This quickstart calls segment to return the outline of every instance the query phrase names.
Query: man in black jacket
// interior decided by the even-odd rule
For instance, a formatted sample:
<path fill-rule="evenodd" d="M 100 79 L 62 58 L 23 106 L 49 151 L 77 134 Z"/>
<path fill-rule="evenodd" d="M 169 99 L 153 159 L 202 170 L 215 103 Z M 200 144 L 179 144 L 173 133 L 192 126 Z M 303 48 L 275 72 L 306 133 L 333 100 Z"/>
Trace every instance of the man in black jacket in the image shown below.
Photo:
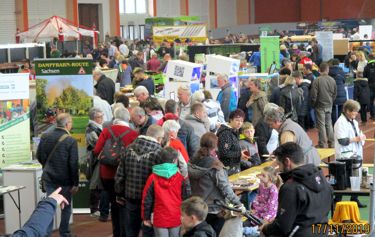
<path fill-rule="evenodd" d="M 61 236 L 70 236 L 69 222 L 72 211 L 71 202 L 72 194 L 75 194 L 78 190 L 79 175 L 78 164 L 78 148 L 77 141 L 71 137 L 69 132 L 72 127 L 72 119 L 70 115 L 65 113 L 57 115 L 56 122 L 57 126 L 53 131 L 42 136 L 37 152 L 37 158 L 43 167 L 43 173 L 42 178 L 47 195 L 49 195 L 55 191 L 58 187 L 62 187 L 61 194 L 66 198 L 69 203 L 61 212 L 61 220 L 59 230 Z M 52 231 L 52 222 L 48 229 L 49 235 Z"/>
<path fill-rule="evenodd" d="M 368 64 L 365 66 L 363 74 L 364 78 L 368 78 L 368 82 L 370 90 L 370 101 L 369 105 L 370 115 L 372 120 L 375 120 L 375 108 L 374 104 L 375 96 L 375 55 L 371 54 L 367 57 L 369 58 Z"/>
<path fill-rule="evenodd" d="M 96 90 L 96 94 L 100 97 L 105 100 L 111 105 L 113 104 L 114 100 L 115 88 L 115 84 L 112 79 L 109 78 L 104 75 L 101 70 L 95 70 L 93 73 L 93 77 L 96 82 L 97 82 L 95 86 L 94 86 Z"/>
<path fill-rule="evenodd" d="M 304 164 L 303 152 L 300 146 L 292 142 L 288 142 L 278 147 L 274 152 L 280 169 L 283 173 L 280 174 L 284 182 L 279 191 L 279 200 L 277 216 L 274 221 L 261 227 L 262 233 L 266 236 L 289 236 L 292 232 L 294 237 L 327 236 L 327 231 L 316 232 L 317 228 L 312 228 L 313 225 L 320 224 L 328 224 L 328 214 L 331 208 L 332 196 L 332 189 L 327 182 L 320 169 L 312 164 Z"/>

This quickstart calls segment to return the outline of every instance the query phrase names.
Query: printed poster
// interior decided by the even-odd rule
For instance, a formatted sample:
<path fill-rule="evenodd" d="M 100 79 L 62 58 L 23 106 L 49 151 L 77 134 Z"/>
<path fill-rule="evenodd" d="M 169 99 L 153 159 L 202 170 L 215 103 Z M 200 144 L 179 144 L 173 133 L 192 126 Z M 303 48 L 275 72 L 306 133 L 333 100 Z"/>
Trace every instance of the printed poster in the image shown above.
<path fill-rule="evenodd" d="M 333 50 L 333 33 L 330 31 L 317 31 L 316 33 L 315 31 L 316 38 L 318 42 L 322 47 L 322 60 L 324 61 L 328 61 L 334 57 Z"/>
<path fill-rule="evenodd" d="M 261 72 L 264 73 L 268 72 L 268 70 L 272 64 L 276 63 L 276 68 L 280 68 L 280 41 L 278 36 L 269 36 L 265 37 L 260 37 L 260 44 L 261 44 L 260 48 L 261 52 Z"/>
<path fill-rule="evenodd" d="M 44 59 L 42 60 L 35 60 L 36 82 L 36 96 L 37 106 L 36 104 L 37 128 L 38 134 L 53 130 L 56 126 L 55 121 L 56 116 L 60 113 L 69 113 L 72 117 L 73 123 L 73 127 L 70 134 L 78 141 L 80 170 L 80 187 L 81 191 L 76 195 L 80 195 L 87 184 L 85 175 L 81 172 L 85 171 L 86 161 L 87 163 L 86 151 L 85 130 L 89 120 L 88 115 L 89 110 L 93 107 L 93 100 L 92 102 L 93 92 L 92 61 L 85 59 Z M 86 199 L 82 198 L 78 198 L 74 203 L 74 207 L 81 207 L 79 200 L 89 200 L 87 196 Z"/>
<path fill-rule="evenodd" d="M 18 73 L 14 74 L 0 74 L 0 151 L 0 168 L 13 164 L 30 160 L 31 159 L 30 146 L 30 122 L 29 99 L 29 74 L 25 73 Z"/>

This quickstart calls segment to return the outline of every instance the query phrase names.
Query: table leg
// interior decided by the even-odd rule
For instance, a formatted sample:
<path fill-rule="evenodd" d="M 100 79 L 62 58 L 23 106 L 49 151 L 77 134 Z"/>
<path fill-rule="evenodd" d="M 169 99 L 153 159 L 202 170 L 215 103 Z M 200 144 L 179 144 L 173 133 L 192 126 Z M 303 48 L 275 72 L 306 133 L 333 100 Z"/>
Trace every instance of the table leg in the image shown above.
<path fill-rule="evenodd" d="M 18 189 L 18 204 L 19 218 L 19 228 L 21 228 L 21 210 L 20 195 L 20 189 Z"/>

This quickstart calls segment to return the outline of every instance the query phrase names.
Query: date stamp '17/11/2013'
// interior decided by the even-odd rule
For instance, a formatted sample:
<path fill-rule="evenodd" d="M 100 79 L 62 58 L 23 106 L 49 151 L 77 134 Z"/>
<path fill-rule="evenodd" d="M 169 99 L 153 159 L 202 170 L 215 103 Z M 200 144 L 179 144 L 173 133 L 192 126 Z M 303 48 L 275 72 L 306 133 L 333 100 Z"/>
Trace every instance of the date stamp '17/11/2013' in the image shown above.
<path fill-rule="evenodd" d="M 318 234 L 316 235 L 327 234 L 337 233 L 350 234 L 369 234 L 370 232 L 370 225 L 367 223 L 350 223 L 330 224 L 324 223 L 322 224 L 315 224 L 311 226 L 312 234 Z"/>

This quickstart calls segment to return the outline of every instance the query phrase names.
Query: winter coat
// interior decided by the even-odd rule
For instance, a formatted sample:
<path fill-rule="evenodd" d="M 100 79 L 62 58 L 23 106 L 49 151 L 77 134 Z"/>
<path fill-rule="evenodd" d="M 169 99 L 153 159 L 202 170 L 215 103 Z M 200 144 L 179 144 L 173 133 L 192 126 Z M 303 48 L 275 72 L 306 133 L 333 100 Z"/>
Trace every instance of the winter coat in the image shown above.
<path fill-rule="evenodd" d="M 247 109 L 246 104 L 249 99 L 250 99 L 251 93 L 250 89 L 248 87 L 244 87 L 240 89 L 240 95 L 238 103 L 238 108 L 242 110 L 246 115 L 245 119 L 246 121 L 250 121 L 251 117 L 249 117 L 248 107 Z"/>
<path fill-rule="evenodd" d="M 154 138 L 146 136 L 141 135 L 129 146 L 127 148 L 125 154 L 125 159 L 121 161 L 116 174 L 115 179 L 115 189 L 118 196 L 122 196 L 126 198 L 126 199 L 141 200 L 144 187 L 146 183 L 147 179 L 152 172 L 152 167 L 157 164 L 161 163 L 159 160 L 159 153 L 162 148 L 160 144 Z"/>
<path fill-rule="evenodd" d="M 334 105 L 343 105 L 347 99 L 345 87 L 345 81 L 346 77 L 344 72 L 342 68 L 338 66 L 333 66 L 329 68 L 329 76 L 330 76 L 335 80 L 337 89 L 337 93 L 336 98 L 334 102 Z"/>
<path fill-rule="evenodd" d="M 148 91 L 149 95 L 154 95 L 155 91 L 155 87 L 154 82 L 152 78 L 146 78 L 148 79 L 143 79 L 135 82 L 135 88 L 139 86 L 144 86 Z"/>
<path fill-rule="evenodd" d="M 90 184 L 90 189 L 102 189 L 102 185 L 100 180 L 99 167 L 99 162 L 97 158 L 93 155 L 93 151 L 96 145 L 98 139 L 102 131 L 102 128 L 97 125 L 94 121 L 90 120 L 89 119 L 89 123 L 86 129 L 85 135 L 87 148 L 87 161 L 88 169 L 90 170 L 91 176 L 89 180 Z"/>
<path fill-rule="evenodd" d="M 183 200 L 187 199 L 190 195 L 190 186 L 187 179 L 186 179 L 177 171 L 178 169 L 176 164 L 168 163 L 156 165 L 153 168 L 153 172 L 149 177 L 144 188 L 142 198 L 142 220 L 151 220 L 151 215 L 153 212 L 153 226 L 159 228 L 173 228 L 181 225 L 181 214 L 180 207 Z M 169 167 L 173 165 L 173 169 Z M 161 169 L 161 173 L 157 171 Z"/>
<path fill-rule="evenodd" d="M 200 138 L 207 132 L 209 132 L 209 127 L 208 123 L 206 123 L 195 116 L 193 115 L 189 115 L 185 117 L 185 121 L 193 127 L 195 135 L 196 135 Z"/>
<path fill-rule="evenodd" d="M 370 103 L 370 89 L 368 83 L 368 79 L 366 78 L 358 78 L 354 80 L 354 86 L 353 99 L 357 101 L 362 105 L 369 105 Z"/>
<path fill-rule="evenodd" d="M 303 117 L 309 114 L 310 106 L 309 100 L 309 95 L 310 91 L 311 81 L 305 78 L 299 86 L 299 88 L 301 88 L 303 92 L 303 101 L 300 105 L 297 111 L 298 116 L 303 116 Z"/>
<path fill-rule="evenodd" d="M 282 84 L 272 89 L 271 95 L 270 98 L 270 102 L 275 104 L 280 105 L 280 96 L 281 90 L 284 86 L 284 84 Z"/>
<path fill-rule="evenodd" d="M 263 116 L 263 112 L 264 108 L 267 103 L 267 96 L 265 92 L 263 91 L 258 91 L 260 92 L 256 95 L 252 94 L 252 95 L 246 105 L 247 107 L 251 107 L 252 109 L 252 119 L 251 121 L 255 127 L 258 122 Z"/>
<path fill-rule="evenodd" d="M 127 85 L 131 85 L 132 83 L 131 75 L 132 73 L 132 67 L 129 65 L 123 64 L 119 64 L 119 72 L 118 76 L 120 84 L 120 87 L 125 87 Z"/>
<path fill-rule="evenodd" d="M 311 91 L 310 92 L 310 96 L 312 104 L 312 107 L 320 109 L 331 108 L 333 107 L 333 104 L 337 94 L 337 88 L 335 80 L 331 77 L 327 75 L 322 75 L 315 79 L 312 85 Z"/>
<path fill-rule="evenodd" d="M 370 88 L 375 88 L 375 60 L 370 60 L 364 69 L 363 76 L 363 77 L 368 78 L 368 83 Z"/>
<path fill-rule="evenodd" d="M 267 149 L 267 144 L 271 137 L 272 131 L 273 130 L 262 118 L 255 127 L 255 133 L 254 135 L 257 139 L 258 150 L 260 157 L 264 157 L 262 156 L 270 153 L 269 152 Z"/>
<path fill-rule="evenodd" d="M 197 150 L 199 149 L 200 145 L 200 138 L 196 135 L 192 126 L 188 124 L 185 120 L 179 119 L 178 121 L 181 127 L 177 135 L 180 140 L 184 145 L 187 151 L 188 151 L 189 157 L 193 157 Z"/>
<path fill-rule="evenodd" d="M 229 168 L 228 175 L 231 175 L 240 171 L 241 152 L 241 148 L 239 142 L 239 133 L 226 125 L 221 125 L 217 132 L 218 142 L 218 155 L 219 159 L 225 166 Z"/>
<path fill-rule="evenodd" d="M 136 128 L 136 129 L 140 135 L 146 135 L 148 129 L 151 125 L 156 123 L 156 121 L 152 116 L 148 116 L 148 114 L 146 118 L 148 120 L 144 123 L 146 124 L 141 125 L 141 126 Z"/>
<path fill-rule="evenodd" d="M 183 233 L 183 237 L 215 237 L 217 236 L 216 233 L 212 227 L 205 221 L 204 221 L 199 224 L 195 226 L 184 234 Z"/>
<path fill-rule="evenodd" d="M 222 87 L 217 97 L 217 100 L 220 104 L 222 112 L 223 110 L 225 121 L 229 121 L 229 115 L 232 111 L 236 110 L 237 106 L 237 99 L 230 83 L 228 83 Z"/>
<path fill-rule="evenodd" d="M 43 180 L 49 182 L 53 184 L 64 186 L 78 186 L 79 181 L 78 152 L 78 146 L 77 142 L 74 138 L 70 136 L 66 138 L 57 146 L 55 151 L 53 155 L 48 160 L 48 157 L 54 148 L 61 136 L 65 134 L 70 135 L 68 131 L 63 128 L 56 127 L 52 132 L 42 135 L 37 151 L 37 157 L 38 161 L 42 164 L 43 170 Z"/>
<path fill-rule="evenodd" d="M 137 138 L 138 134 L 137 132 L 133 130 L 126 126 L 120 125 L 111 125 L 111 128 L 115 136 L 119 136 L 123 133 L 129 130 L 130 130 L 130 132 L 122 138 L 123 144 L 126 148 L 127 147 Z M 105 145 L 106 141 L 112 137 L 108 129 L 109 128 L 104 128 L 101 134 L 100 135 L 95 147 L 94 152 L 95 155 L 99 155 L 100 153 L 103 149 Z M 108 179 L 112 179 L 114 178 L 116 173 L 117 167 L 116 167 L 100 164 L 100 174 L 101 178 Z"/>
<path fill-rule="evenodd" d="M 280 107 L 284 108 L 285 114 L 290 114 L 290 118 L 294 121 L 298 121 L 298 116 L 297 111 L 300 106 L 303 102 L 303 90 L 299 88 L 294 85 L 286 85 L 285 87 L 280 90 Z"/>
<path fill-rule="evenodd" d="M 300 166 L 286 173 L 281 174 L 284 182 L 279 192 L 279 201 L 278 212 L 275 220 L 263 228 L 263 232 L 265 236 L 289 236 L 290 232 L 296 231 L 293 236 L 297 237 L 318 236 L 327 236 L 327 233 L 322 232 L 319 234 L 312 234 L 312 224 L 328 224 L 328 214 L 331 208 L 332 196 L 333 192 L 331 186 L 327 182 L 320 169 L 311 164 L 306 165 Z"/>
<path fill-rule="evenodd" d="M 203 105 L 205 106 L 209 122 L 210 122 L 210 131 L 216 131 L 216 125 L 219 123 L 225 123 L 225 120 L 223 112 L 221 109 L 220 104 L 216 101 L 212 99 L 207 100 L 203 101 Z"/>
<path fill-rule="evenodd" d="M 113 104 L 114 100 L 115 88 L 115 84 L 112 79 L 109 78 L 104 75 L 102 75 L 97 82 L 95 86 L 94 86 L 96 90 L 96 94 L 103 99 L 107 101 L 109 105 Z"/>
<path fill-rule="evenodd" d="M 206 157 L 201 157 L 198 155 L 192 159 L 188 165 L 188 170 L 192 193 L 192 196 L 199 196 L 207 203 L 208 207 L 208 212 L 212 214 L 216 214 L 221 211 L 221 207 L 215 204 L 213 201 L 217 199 L 223 201 L 227 200 L 232 203 L 236 205 L 240 205 L 241 203 L 239 199 L 233 191 L 229 182 L 227 173 L 222 167 L 222 165 L 216 158 L 208 156 Z"/>

